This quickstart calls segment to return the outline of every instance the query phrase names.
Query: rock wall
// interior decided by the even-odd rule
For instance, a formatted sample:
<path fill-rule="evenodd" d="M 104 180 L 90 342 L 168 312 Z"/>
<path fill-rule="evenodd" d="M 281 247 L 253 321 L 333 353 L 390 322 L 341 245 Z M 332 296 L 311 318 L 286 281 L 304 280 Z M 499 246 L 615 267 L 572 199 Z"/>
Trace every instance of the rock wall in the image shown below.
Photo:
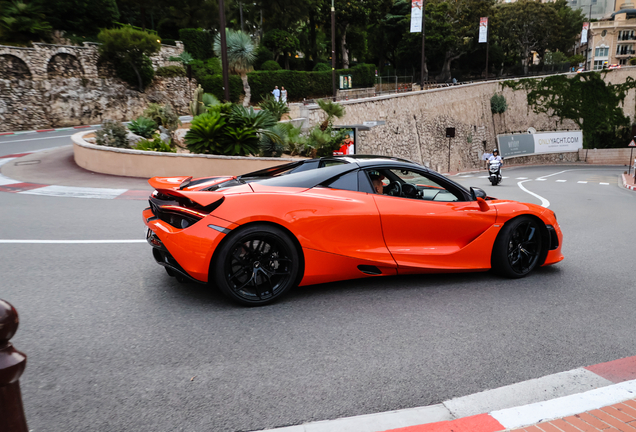
<path fill-rule="evenodd" d="M 155 78 L 152 85 L 147 88 L 144 93 L 140 93 L 119 79 L 113 78 L 59 78 L 36 81 L 32 80 L 0 80 L 0 132 L 72 126 L 86 124 L 98 124 L 107 119 L 122 120 L 130 120 L 140 115 L 150 102 L 163 103 L 170 102 L 179 115 L 183 115 L 189 113 L 189 104 L 197 82 L 180 78 Z"/>
<path fill-rule="evenodd" d="M 158 78 L 142 93 L 115 77 L 105 64 L 100 63 L 96 44 L 86 42 L 83 47 L 34 43 L 34 48 L 25 48 L 0 46 L 0 132 L 47 128 L 100 123 L 105 119 L 129 120 L 140 115 L 149 103 L 170 103 L 180 115 L 189 113 L 189 103 L 197 83 L 183 78 Z M 151 58 L 154 67 L 177 64 L 168 60 L 169 56 L 175 56 L 183 51 L 183 45 L 178 41 L 176 47 L 162 45 L 162 51 Z"/>
<path fill-rule="evenodd" d="M 575 130 L 579 128 L 570 120 L 560 123 L 557 118 L 542 114 L 535 114 L 527 105 L 526 92 L 522 90 L 516 91 L 502 87 L 498 80 L 401 94 L 381 96 L 362 100 L 341 101 L 347 114 L 334 122 L 338 125 L 360 125 L 365 121 L 384 120 L 387 124 L 374 127 L 369 131 L 361 132 L 357 140 L 357 152 L 361 154 L 377 154 L 401 157 L 419 162 L 438 171 L 461 171 L 481 167 L 480 155 L 487 149 L 492 150 L 496 145 L 496 135 L 524 132 L 531 126 L 538 131 Z M 571 162 L 579 160 L 576 153 L 515 158 L 514 163 Z M 300 106 L 298 116 L 307 118 L 309 127 L 324 121 L 324 113 L 316 105 Z M 636 76 L 636 67 L 627 67 L 607 73 L 605 80 L 613 83 L 624 82 L 628 76 Z M 490 99 L 494 93 L 502 93 L 506 98 L 508 109 L 504 114 L 491 114 Z M 630 90 L 623 106 L 625 114 L 634 119 L 636 99 L 634 90 Z M 446 138 L 446 128 L 455 128 L 455 138 Z M 449 140 L 451 148 L 449 164 Z"/>

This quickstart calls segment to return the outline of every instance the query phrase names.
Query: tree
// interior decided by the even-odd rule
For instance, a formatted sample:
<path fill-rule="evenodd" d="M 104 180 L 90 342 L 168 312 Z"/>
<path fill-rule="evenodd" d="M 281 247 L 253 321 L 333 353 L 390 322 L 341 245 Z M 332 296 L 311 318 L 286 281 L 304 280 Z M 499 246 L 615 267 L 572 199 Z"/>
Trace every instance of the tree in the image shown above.
<path fill-rule="evenodd" d="M 426 11 L 427 17 L 426 30 L 427 36 L 426 41 L 428 46 L 432 46 L 443 52 L 442 70 L 437 79 L 442 82 L 451 79 L 451 63 L 470 51 L 477 48 L 476 43 L 478 30 L 479 18 L 492 15 L 493 0 L 459 0 L 452 2 L 441 0 L 433 0 L 427 3 Z"/>
<path fill-rule="evenodd" d="M 161 47 L 156 35 L 152 35 L 143 31 L 136 30 L 130 26 L 122 26 L 121 28 L 115 29 L 104 29 L 99 33 L 98 38 L 102 44 L 99 47 L 100 54 L 107 59 L 126 63 L 131 66 L 138 78 L 138 87 L 140 92 L 143 92 L 144 88 L 142 77 L 140 71 L 144 61 L 144 57 L 148 56 L 159 51 Z"/>
<path fill-rule="evenodd" d="M 256 48 L 249 35 L 240 31 L 235 31 L 228 29 L 226 31 L 227 52 L 228 62 L 230 72 L 240 74 L 245 94 L 243 106 L 248 107 L 251 96 L 247 73 L 253 70 L 252 65 L 256 57 Z M 214 51 L 219 58 L 222 55 L 220 34 L 216 36 L 214 46 Z"/>
<path fill-rule="evenodd" d="M 83 35 L 94 35 L 98 33 L 98 29 L 110 27 L 118 20 L 120 16 L 118 7 L 115 0 L 36 0 L 36 4 L 40 5 L 45 13 L 48 20 L 55 29 L 60 30 L 77 33 Z"/>
<path fill-rule="evenodd" d="M 0 35 L 8 41 L 22 43 L 26 43 L 34 40 L 47 39 L 52 29 L 49 23 L 45 20 L 45 16 L 37 5 L 17 0 L 10 3 L 0 3 Z"/>
<path fill-rule="evenodd" d="M 525 75 L 528 71 L 532 52 L 534 51 L 542 55 L 549 46 L 554 33 L 554 28 L 559 20 L 554 8 L 550 4 L 536 2 L 532 0 L 520 0 L 516 2 L 499 5 L 497 9 L 499 21 L 502 25 L 497 28 L 501 39 L 510 41 L 520 52 Z"/>
<path fill-rule="evenodd" d="M 579 9 L 572 9 L 566 0 L 557 0 L 553 3 L 548 4 L 555 10 L 558 20 L 556 23 L 552 23 L 553 32 L 549 48 L 552 50 L 558 50 L 567 53 L 571 52 L 575 44 L 577 37 L 581 34 L 582 23 L 586 20 L 583 12 Z"/>
<path fill-rule="evenodd" d="M 278 30 L 272 30 L 266 33 L 263 39 L 262 44 L 267 48 L 272 51 L 275 57 L 275 61 L 279 61 L 280 55 L 283 55 L 285 62 L 285 69 L 289 69 L 289 57 L 290 55 L 294 56 L 299 49 L 299 42 L 297 37 L 286 31 L 276 29 Z"/>

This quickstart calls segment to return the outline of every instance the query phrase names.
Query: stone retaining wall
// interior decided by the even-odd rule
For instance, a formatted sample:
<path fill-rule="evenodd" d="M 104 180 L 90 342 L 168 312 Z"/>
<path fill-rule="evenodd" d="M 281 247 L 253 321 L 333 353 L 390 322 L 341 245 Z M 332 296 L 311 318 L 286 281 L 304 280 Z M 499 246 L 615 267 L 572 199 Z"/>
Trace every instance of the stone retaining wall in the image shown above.
<path fill-rule="evenodd" d="M 481 166 L 480 155 L 486 150 L 492 150 L 496 145 L 495 135 L 526 131 L 530 126 L 538 131 L 575 130 L 579 128 L 570 120 L 559 123 L 557 118 L 542 114 L 535 114 L 527 105 L 527 92 L 522 90 L 514 91 L 507 87 L 503 89 L 498 80 L 428 90 L 382 96 L 361 100 L 340 101 L 346 110 L 346 115 L 334 123 L 338 125 L 350 125 L 361 124 L 365 121 L 384 120 L 387 124 L 374 127 L 369 131 L 360 133 L 357 139 L 357 152 L 363 154 L 377 154 L 401 157 L 419 162 L 438 171 L 463 171 Z M 324 114 L 317 105 L 293 107 L 298 111 L 298 116 L 308 118 L 308 128 L 323 121 Z M 634 75 L 636 67 L 625 67 L 605 75 L 606 81 L 614 83 L 625 82 L 626 78 Z M 495 93 L 502 93 L 506 99 L 509 109 L 503 114 L 491 114 L 490 99 Z M 575 152 L 561 155 L 533 156 L 527 160 L 570 161 L 579 157 Z M 623 109 L 625 114 L 634 119 L 636 99 L 634 90 L 629 90 Z M 449 170 L 448 148 L 450 140 L 445 137 L 445 129 L 455 127 L 455 138 L 450 139 L 451 153 Z"/>
<path fill-rule="evenodd" d="M 60 77 L 96 78 L 100 76 L 99 71 L 100 67 L 99 62 L 98 44 L 86 42 L 82 46 L 60 45 L 37 43 L 33 43 L 33 47 L 17 47 L 0 45 L 0 79 L 23 79 L 43 80 Z M 160 52 L 150 57 L 155 69 L 162 66 L 181 64 L 178 62 L 169 62 L 169 56 L 177 56 L 184 51 L 182 42 L 177 41 L 176 46 L 162 45 Z"/>
<path fill-rule="evenodd" d="M 155 78 L 152 85 L 147 88 L 144 93 L 140 93 L 117 78 L 59 78 L 43 80 L 0 80 L 0 132 L 71 126 L 86 124 L 98 124 L 107 119 L 120 120 L 130 120 L 140 115 L 149 103 L 171 103 L 179 115 L 189 114 L 189 103 L 197 84 L 183 77 L 175 78 Z"/>

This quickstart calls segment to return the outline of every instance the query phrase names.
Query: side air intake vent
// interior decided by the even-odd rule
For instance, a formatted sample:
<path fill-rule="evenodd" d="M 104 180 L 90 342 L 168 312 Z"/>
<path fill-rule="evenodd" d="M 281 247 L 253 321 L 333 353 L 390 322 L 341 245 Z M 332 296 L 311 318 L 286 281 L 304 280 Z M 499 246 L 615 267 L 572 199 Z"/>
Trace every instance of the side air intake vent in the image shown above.
<path fill-rule="evenodd" d="M 381 275 L 382 273 L 380 269 L 375 266 L 369 265 L 358 265 L 357 267 L 362 273 L 370 275 Z"/>

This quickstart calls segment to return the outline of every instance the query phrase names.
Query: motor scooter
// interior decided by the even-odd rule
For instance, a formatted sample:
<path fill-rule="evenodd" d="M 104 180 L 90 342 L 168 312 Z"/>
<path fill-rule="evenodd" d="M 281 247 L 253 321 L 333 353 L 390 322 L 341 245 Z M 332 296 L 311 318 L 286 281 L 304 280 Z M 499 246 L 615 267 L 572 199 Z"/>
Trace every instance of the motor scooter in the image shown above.
<path fill-rule="evenodd" d="M 501 182 L 502 178 L 501 173 L 501 167 L 502 163 L 498 160 L 494 159 L 488 161 L 489 180 L 493 186 L 497 185 Z"/>

